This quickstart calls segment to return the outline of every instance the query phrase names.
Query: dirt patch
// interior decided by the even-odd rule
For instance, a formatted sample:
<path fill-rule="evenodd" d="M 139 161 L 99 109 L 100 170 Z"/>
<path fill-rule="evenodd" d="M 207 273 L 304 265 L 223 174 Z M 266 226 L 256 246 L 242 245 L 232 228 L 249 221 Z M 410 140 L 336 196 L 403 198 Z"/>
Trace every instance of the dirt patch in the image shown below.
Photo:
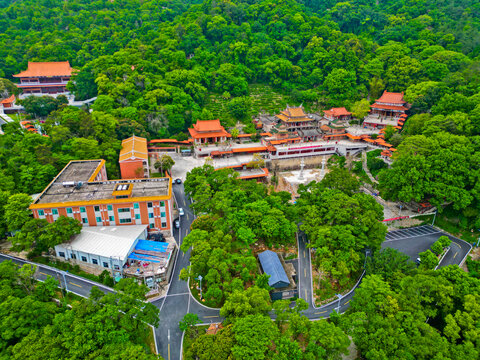
<path fill-rule="evenodd" d="M 469 258 L 472 260 L 476 261 L 480 261 L 480 248 L 473 248 L 471 252 L 469 254 Z M 461 268 L 466 272 L 468 272 L 466 261 L 462 264 Z"/>
<path fill-rule="evenodd" d="M 387 224 L 388 228 L 388 231 L 400 229 L 405 228 L 413 227 L 421 225 L 423 221 L 419 219 L 415 218 L 410 218 L 406 219 L 398 220 L 390 222 Z"/>

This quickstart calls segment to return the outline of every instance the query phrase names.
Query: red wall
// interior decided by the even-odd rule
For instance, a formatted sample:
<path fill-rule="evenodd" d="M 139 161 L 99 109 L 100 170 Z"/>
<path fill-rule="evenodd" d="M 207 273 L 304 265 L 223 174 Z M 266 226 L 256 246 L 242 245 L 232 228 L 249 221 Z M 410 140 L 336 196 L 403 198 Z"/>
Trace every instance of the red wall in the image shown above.
<path fill-rule="evenodd" d="M 130 160 L 127 162 L 121 162 L 120 165 L 121 175 L 122 179 L 144 178 L 143 161 L 141 160 Z M 139 168 L 141 168 L 140 176 L 137 175 L 136 170 Z"/>

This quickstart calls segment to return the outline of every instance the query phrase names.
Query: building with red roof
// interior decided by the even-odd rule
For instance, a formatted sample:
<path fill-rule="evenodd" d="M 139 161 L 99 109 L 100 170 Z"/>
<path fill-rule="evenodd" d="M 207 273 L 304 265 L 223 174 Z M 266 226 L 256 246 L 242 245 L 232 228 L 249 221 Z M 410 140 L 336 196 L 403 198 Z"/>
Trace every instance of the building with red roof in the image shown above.
<path fill-rule="evenodd" d="M 14 106 L 15 100 L 15 95 L 12 94 L 11 96 L 0 101 L 0 108 L 6 109 L 11 108 Z"/>
<path fill-rule="evenodd" d="M 324 113 L 324 118 L 330 121 L 341 120 L 347 120 L 351 119 L 352 113 L 348 111 L 345 107 L 340 107 L 338 108 L 332 108 L 329 110 L 325 110 Z"/>
<path fill-rule="evenodd" d="M 191 128 L 188 129 L 190 134 L 193 139 L 194 144 L 198 145 L 201 144 L 218 143 L 225 142 L 227 138 L 230 138 L 231 136 L 224 128 L 220 123 L 218 119 L 214 120 L 197 120 L 197 124 L 193 124 L 193 129 Z"/>
<path fill-rule="evenodd" d="M 382 95 L 374 104 L 370 106 L 371 108 L 370 114 L 364 119 L 364 127 L 380 128 L 381 129 L 390 126 L 398 126 L 399 119 L 405 117 L 405 113 L 409 108 L 409 104 L 407 104 L 403 97 L 403 92 L 397 93 L 384 91 Z"/>
<path fill-rule="evenodd" d="M 50 94 L 67 93 L 66 86 L 74 70 L 70 65 L 68 61 L 63 62 L 28 62 L 28 67 L 26 70 L 12 76 L 20 79 L 20 84 L 16 84 L 18 88 L 22 89 L 24 94 Z"/>

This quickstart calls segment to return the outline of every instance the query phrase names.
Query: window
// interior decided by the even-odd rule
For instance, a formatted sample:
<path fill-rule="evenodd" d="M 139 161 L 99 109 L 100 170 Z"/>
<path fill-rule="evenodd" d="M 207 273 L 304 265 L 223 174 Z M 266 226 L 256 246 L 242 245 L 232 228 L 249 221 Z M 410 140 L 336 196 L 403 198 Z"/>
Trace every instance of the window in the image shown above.
<path fill-rule="evenodd" d="M 131 223 L 132 221 L 132 219 L 130 218 L 126 218 L 124 219 L 119 219 L 119 220 L 121 224 L 124 223 Z"/>
<path fill-rule="evenodd" d="M 112 211 L 113 210 L 113 206 L 111 205 L 107 205 L 107 207 L 108 211 Z"/>
<path fill-rule="evenodd" d="M 130 208 L 121 208 L 117 209 L 118 211 L 118 213 L 123 213 L 130 212 Z"/>
<path fill-rule="evenodd" d="M 72 259 L 76 259 L 76 254 L 72 253 L 71 256 Z"/>
<path fill-rule="evenodd" d="M 38 215 L 40 216 L 44 216 L 44 210 L 38 210 Z"/>
<path fill-rule="evenodd" d="M 98 206 L 94 206 L 94 210 L 95 212 L 99 212 L 100 211 L 100 207 Z"/>
<path fill-rule="evenodd" d="M 161 225 L 162 228 L 164 228 L 168 225 L 164 222 L 162 222 Z"/>
<path fill-rule="evenodd" d="M 149 213 L 149 218 L 154 218 L 154 214 L 153 213 Z"/>
<path fill-rule="evenodd" d="M 65 253 L 63 252 L 59 252 L 59 256 L 61 257 L 65 257 Z"/>
<path fill-rule="evenodd" d="M 160 201 L 160 206 L 163 207 L 165 206 L 165 202 L 164 201 Z"/>
<path fill-rule="evenodd" d="M 119 265 L 114 265 L 114 269 L 117 270 L 121 269 L 120 268 Z"/>
<path fill-rule="evenodd" d="M 58 209 L 52 209 L 52 214 L 54 215 L 58 215 Z"/>
<path fill-rule="evenodd" d="M 121 199 L 128 198 L 128 195 L 120 195 L 116 196 L 116 199 Z"/>
<path fill-rule="evenodd" d="M 153 223 L 151 223 L 149 224 L 150 228 L 155 228 L 155 224 Z"/>
<path fill-rule="evenodd" d="M 133 205 L 134 209 L 138 209 L 139 208 L 139 204 L 138 203 L 134 203 L 134 207 Z"/>
<path fill-rule="evenodd" d="M 81 260 L 84 262 L 87 262 L 87 257 L 83 256 L 81 256 Z"/>
<path fill-rule="evenodd" d="M 114 216 L 109 216 L 109 220 L 110 222 L 114 222 L 115 221 Z"/>
<path fill-rule="evenodd" d="M 147 202 L 147 207 L 150 208 L 154 207 L 153 206 L 153 205 L 150 201 L 148 204 Z"/>
<path fill-rule="evenodd" d="M 140 214 L 135 214 L 135 219 L 140 219 Z"/>
<path fill-rule="evenodd" d="M 103 262 L 103 267 L 108 268 L 109 267 L 107 262 Z"/>
<path fill-rule="evenodd" d="M 97 223 L 102 222 L 102 218 L 100 217 L 96 217 L 96 221 Z"/>
<path fill-rule="evenodd" d="M 72 208 L 68 208 L 66 209 L 67 213 L 68 214 L 72 214 L 73 210 L 72 212 Z"/>
<path fill-rule="evenodd" d="M 88 224 L 88 219 L 86 218 L 82 218 L 82 223 L 84 224 Z"/>
<path fill-rule="evenodd" d="M 92 259 L 92 264 L 98 265 L 98 260 L 96 259 Z"/>
<path fill-rule="evenodd" d="M 161 217 L 165 217 L 166 215 L 166 213 L 165 212 L 161 212 Z"/>
<path fill-rule="evenodd" d="M 80 207 L 80 211 L 81 213 L 85 213 L 86 211 L 85 207 Z"/>

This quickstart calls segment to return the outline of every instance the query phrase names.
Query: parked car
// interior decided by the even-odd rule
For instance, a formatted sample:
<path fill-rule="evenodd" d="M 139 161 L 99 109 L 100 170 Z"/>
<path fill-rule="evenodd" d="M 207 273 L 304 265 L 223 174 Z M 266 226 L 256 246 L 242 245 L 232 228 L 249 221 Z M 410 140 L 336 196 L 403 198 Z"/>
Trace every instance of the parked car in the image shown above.
<path fill-rule="evenodd" d="M 178 177 L 175 181 L 176 184 L 181 184 L 182 182 L 183 181 L 179 178 Z"/>
<path fill-rule="evenodd" d="M 181 216 L 185 215 L 183 208 L 179 208 L 178 211 L 179 211 L 179 215 Z"/>
<path fill-rule="evenodd" d="M 175 219 L 177 220 L 174 220 L 174 224 L 175 228 L 178 228 L 176 229 L 180 228 L 180 223 L 179 219 Z"/>

